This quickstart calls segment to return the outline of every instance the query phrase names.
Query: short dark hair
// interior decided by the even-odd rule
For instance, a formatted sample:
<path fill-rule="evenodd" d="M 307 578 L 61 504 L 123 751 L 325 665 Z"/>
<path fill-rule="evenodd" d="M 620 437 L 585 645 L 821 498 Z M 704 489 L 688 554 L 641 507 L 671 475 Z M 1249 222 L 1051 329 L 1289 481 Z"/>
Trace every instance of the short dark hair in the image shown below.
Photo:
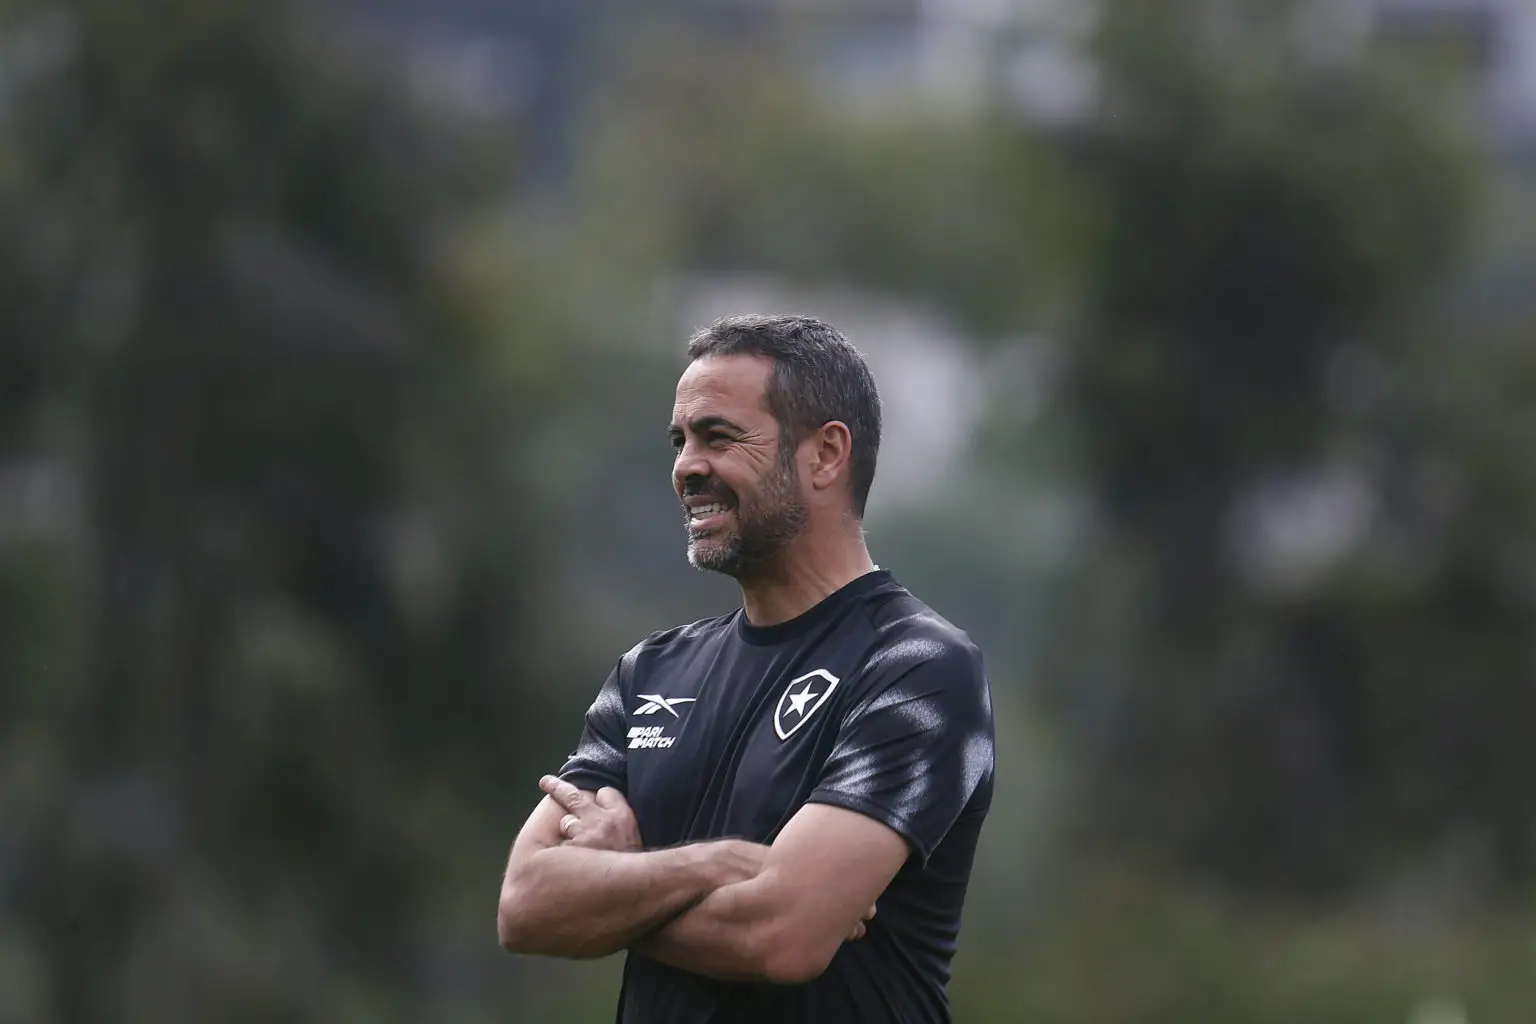
<path fill-rule="evenodd" d="M 862 355 L 836 328 L 815 318 L 798 315 L 744 315 L 721 319 L 692 336 L 687 349 L 690 362 L 709 356 L 749 355 L 769 358 L 773 365 L 766 387 L 766 403 L 781 429 L 781 444 L 791 448 L 826 423 L 836 420 L 846 424 L 851 436 L 850 483 L 854 514 L 862 519 L 875 472 L 881 433 L 881 409 L 877 387 Z"/>

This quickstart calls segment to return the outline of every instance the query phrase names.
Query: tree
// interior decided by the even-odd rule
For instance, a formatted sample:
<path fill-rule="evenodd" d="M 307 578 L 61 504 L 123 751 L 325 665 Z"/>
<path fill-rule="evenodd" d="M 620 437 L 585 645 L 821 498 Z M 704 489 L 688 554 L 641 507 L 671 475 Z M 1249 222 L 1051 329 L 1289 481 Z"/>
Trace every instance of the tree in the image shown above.
<path fill-rule="evenodd" d="M 389 1012 L 410 1017 L 427 898 L 448 899 L 471 880 L 445 866 L 495 864 L 482 835 L 508 756 L 503 743 L 521 683 L 522 607 L 543 509 L 523 487 L 518 434 L 548 403 L 540 354 L 494 344 L 506 322 L 464 260 L 460 224 L 503 187 L 513 154 L 449 110 L 425 110 L 343 36 L 283 5 L 170 1 L 133 5 L 62 1 L 11 5 L 1 37 L 15 56 L 1 123 L 0 262 L 12 269 L 0 295 L 4 452 L 17 470 L 54 483 L 44 524 L 0 548 L 0 603 L 9 685 L 0 745 L 39 757 L 40 775 L 7 797 L 19 810 L 21 919 L 36 940 L 55 1020 L 314 1017 L 361 978 L 384 993 Z"/>
<path fill-rule="evenodd" d="M 1304 32 L 1306 6 L 1191 2 L 1150 8 L 1111 3 L 1099 36 L 1105 95 L 1077 158 L 1102 222 L 1086 266 L 1084 316 L 1069 341 L 1062 402 L 1081 442 L 1082 471 L 1101 529 L 1057 617 L 1062 643 L 1051 663 L 1062 708 L 1093 759 L 1087 817 L 1100 837 L 1237 882 L 1300 891 L 1359 881 L 1431 839 L 1449 837 L 1462 810 L 1454 799 L 1410 812 L 1402 801 L 1431 759 L 1399 741 L 1399 713 L 1445 710 L 1442 683 L 1392 655 L 1419 617 L 1410 608 L 1450 578 L 1393 579 L 1390 567 L 1398 543 L 1440 545 L 1443 536 L 1393 528 L 1425 522 L 1432 496 L 1400 486 L 1436 442 L 1426 433 L 1410 442 L 1398 427 L 1406 409 L 1375 408 L 1360 396 L 1361 374 L 1398 374 L 1422 342 L 1410 325 L 1436 308 L 1467 237 L 1472 162 L 1454 140 L 1365 55 L 1343 58 Z M 1103 607 L 1122 608 L 1111 664 L 1074 653 L 1102 645 Z M 1513 676 L 1485 713 L 1513 698 Z"/>

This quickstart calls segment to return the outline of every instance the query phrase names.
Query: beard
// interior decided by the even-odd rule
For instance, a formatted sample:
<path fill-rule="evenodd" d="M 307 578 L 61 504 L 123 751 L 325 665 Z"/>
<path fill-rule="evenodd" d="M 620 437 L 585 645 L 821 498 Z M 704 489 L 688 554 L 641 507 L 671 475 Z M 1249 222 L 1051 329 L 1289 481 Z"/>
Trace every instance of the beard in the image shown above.
<path fill-rule="evenodd" d="M 688 557 L 690 564 L 699 570 L 717 572 L 739 580 L 774 562 L 797 536 L 804 531 L 809 515 L 808 507 L 799 490 L 792 461 L 779 459 L 771 472 L 763 478 L 757 496 L 743 502 L 727 487 L 706 482 L 686 488 L 685 496 L 712 496 L 732 510 L 734 522 L 730 530 L 720 529 L 709 535 L 689 536 Z"/>

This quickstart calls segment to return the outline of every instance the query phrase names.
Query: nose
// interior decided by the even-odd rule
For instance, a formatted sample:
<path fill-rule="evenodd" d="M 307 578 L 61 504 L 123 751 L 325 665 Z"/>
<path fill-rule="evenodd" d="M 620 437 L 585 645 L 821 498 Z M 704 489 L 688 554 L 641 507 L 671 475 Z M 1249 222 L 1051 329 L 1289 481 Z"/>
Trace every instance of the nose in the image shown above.
<path fill-rule="evenodd" d="M 675 490 L 680 495 L 685 493 L 690 480 L 701 480 L 710 476 L 711 470 L 702 448 L 689 440 L 678 453 L 674 463 L 672 475 Z"/>

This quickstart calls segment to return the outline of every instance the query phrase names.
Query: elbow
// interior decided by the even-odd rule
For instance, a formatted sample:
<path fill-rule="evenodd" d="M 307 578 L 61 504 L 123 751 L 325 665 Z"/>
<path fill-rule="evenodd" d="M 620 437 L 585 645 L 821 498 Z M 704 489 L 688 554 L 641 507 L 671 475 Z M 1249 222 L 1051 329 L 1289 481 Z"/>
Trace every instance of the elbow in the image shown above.
<path fill-rule="evenodd" d="M 755 957 L 760 975 L 771 984 L 787 986 L 805 984 L 816 980 L 828 969 L 837 947 L 818 942 L 815 938 L 778 929 L 765 933 Z"/>
<path fill-rule="evenodd" d="M 536 947 L 535 935 L 536 929 L 532 928 L 530 909 L 516 886 L 506 885 L 503 889 L 498 903 L 497 916 L 497 929 L 499 945 L 508 952 L 523 954 L 537 954 L 545 951 Z"/>
<path fill-rule="evenodd" d="M 514 953 L 525 952 L 524 946 L 525 938 L 522 930 L 515 896 L 511 891 L 504 889 L 498 902 L 497 915 L 497 931 L 499 944 L 505 951 Z"/>
<path fill-rule="evenodd" d="M 786 950 L 768 956 L 762 963 L 762 975 L 770 984 L 787 986 L 804 984 L 814 981 L 824 973 L 829 965 L 831 957 L 810 955 L 802 951 Z"/>
<path fill-rule="evenodd" d="M 598 959 L 615 953 L 619 947 L 597 940 L 590 936 L 572 932 L 567 922 L 550 915 L 547 907 L 541 907 L 531 902 L 525 886 L 505 887 L 498 902 L 497 921 L 498 942 L 502 949 L 514 954 L 553 957 L 575 960 Z"/>

